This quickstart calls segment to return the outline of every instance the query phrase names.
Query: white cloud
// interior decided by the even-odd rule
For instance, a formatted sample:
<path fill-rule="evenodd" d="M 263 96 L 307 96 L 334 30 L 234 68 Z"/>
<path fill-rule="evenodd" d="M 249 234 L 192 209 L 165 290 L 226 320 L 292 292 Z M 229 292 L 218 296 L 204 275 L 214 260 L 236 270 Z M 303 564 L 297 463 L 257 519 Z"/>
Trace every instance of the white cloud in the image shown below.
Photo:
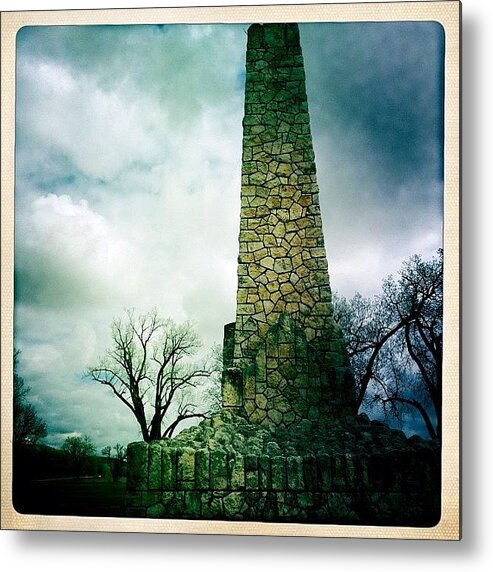
<path fill-rule="evenodd" d="M 28 59 L 21 62 L 18 69 L 19 90 L 21 94 L 18 105 L 18 125 L 29 133 L 30 137 L 36 137 L 41 144 L 55 147 L 58 152 L 67 155 L 75 167 L 85 175 L 103 179 L 110 179 L 115 177 L 132 162 L 149 162 L 157 158 L 158 147 L 154 138 L 146 127 L 156 119 L 151 103 L 143 98 L 138 101 L 126 100 L 121 92 L 101 89 L 94 77 L 83 74 L 75 75 L 69 70 L 51 62 Z M 165 121 L 165 114 L 162 110 L 160 120 Z M 150 116 L 147 121 L 146 114 Z"/>
<path fill-rule="evenodd" d="M 132 253 L 131 245 L 123 237 L 119 236 L 104 217 L 91 210 L 85 200 L 74 201 L 70 196 L 50 194 L 35 198 L 28 212 L 18 213 L 16 235 L 16 269 L 18 273 L 18 286 L 23 301 L 44 304 L 51 306 L 65 305 L 79 307 L 87 304 L 102 303 L 107 295 L 118 296 L 125 292 L 135 279 L 127 265 Z"/>

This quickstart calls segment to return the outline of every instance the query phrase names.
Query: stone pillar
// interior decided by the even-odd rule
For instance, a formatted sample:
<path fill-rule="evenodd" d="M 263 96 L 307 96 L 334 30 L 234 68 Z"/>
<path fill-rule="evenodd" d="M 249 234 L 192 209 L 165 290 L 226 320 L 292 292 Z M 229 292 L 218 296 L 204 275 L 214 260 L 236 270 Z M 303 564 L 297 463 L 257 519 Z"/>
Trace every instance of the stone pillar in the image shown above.
<path fill-rule="evenodd" d="M 225 329 L 225 369 L 223 377 L 223 406 L 236 408 L 253 422 L 287 427 L 306 418 L 317 424 L 320 420 L 349 414 L 354 400 L 354 385 L 340 327 L 334 321 L 314 159 L 310 128 L 303 61 L 297 24 L 254 24 L 248 29 L 241 198 L 236 322 Z"/>

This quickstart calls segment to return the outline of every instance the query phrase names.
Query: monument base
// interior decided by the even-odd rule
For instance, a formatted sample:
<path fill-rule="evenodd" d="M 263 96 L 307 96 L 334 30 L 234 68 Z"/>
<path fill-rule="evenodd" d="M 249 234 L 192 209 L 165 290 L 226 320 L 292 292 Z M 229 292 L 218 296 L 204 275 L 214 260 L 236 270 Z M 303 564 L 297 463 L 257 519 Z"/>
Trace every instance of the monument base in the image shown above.
<path fill-rule="evenodd" d="M 274 429 L 253 424 L 231 412 L 224 412 L 196 426 L 186 429 L 173 439 L 148 443 L 139 442 L 128 445 L 127 515 L 133 517 L 201 519 L 332 524 L 409 526 L 433 526 L 440 520 L 440 448 L 437 443 L 414 437 L 408 438 L 400 431 L 392 430 L 384 423 L 369 420 L 366 415 L 353 416 L 314 427 L 307 421 L 289 429 Z"/>

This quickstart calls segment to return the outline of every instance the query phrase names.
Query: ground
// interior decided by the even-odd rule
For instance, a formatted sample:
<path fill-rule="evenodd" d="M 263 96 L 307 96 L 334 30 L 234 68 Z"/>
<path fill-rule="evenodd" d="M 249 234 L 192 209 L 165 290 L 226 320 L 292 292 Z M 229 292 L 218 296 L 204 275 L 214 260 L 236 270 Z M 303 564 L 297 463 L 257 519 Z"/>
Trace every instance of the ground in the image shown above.
<path fill-rule="evenodd" d="M 27 514 L 36 514 L 86 516 L 103 516 L 118 517 L 125 516 L 125 484 L 124 480 L 114 483 L 108 480 L 90 477 L 77 479 L 73 478 L 50 479 L 24 482 L 17 485 L 14 489 L 14 508 L 19 512 Z"/>

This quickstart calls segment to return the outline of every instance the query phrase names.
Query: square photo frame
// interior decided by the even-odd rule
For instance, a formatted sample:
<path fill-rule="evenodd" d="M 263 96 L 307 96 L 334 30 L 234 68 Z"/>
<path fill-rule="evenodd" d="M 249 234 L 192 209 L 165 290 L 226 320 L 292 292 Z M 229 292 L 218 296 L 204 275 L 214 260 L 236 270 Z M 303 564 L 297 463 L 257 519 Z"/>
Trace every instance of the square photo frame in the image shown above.
<path fill-rule="evenodd" d="M 460 540 L 460 1 L 11 12 L 1 13 L 2 63 L 2 256 L 1 527 L 10 529 Z"/>

